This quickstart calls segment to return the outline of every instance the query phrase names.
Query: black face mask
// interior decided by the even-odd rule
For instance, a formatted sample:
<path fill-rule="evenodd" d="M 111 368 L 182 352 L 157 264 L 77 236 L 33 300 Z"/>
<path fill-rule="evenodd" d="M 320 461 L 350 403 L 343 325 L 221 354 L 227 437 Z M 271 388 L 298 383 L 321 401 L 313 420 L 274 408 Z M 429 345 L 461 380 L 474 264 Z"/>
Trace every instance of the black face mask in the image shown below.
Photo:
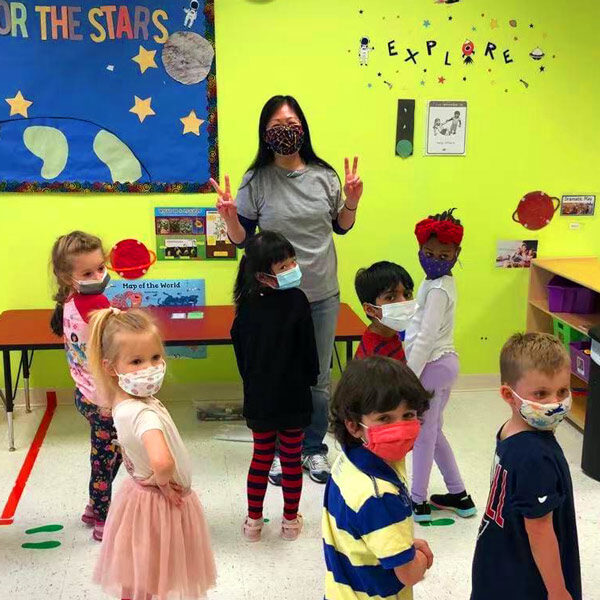
<path fill-rule="evenodd" d="M 301 125 L 274 125 L 266 131 L 264 138 L 270 149 L 277 154 L 286 156 L 294 154 L 299 151 L 303 144 L 304 140 L 304 133 Z"/>
<path fill-rule="evenodd" d="M 106 270 L 105 274 L 102 280 L 76 281 L 79 289 L 79 293 L 83 295 L 95 295 L 102 294 L 106 288 L 110 280 L 110 276 Z"/>

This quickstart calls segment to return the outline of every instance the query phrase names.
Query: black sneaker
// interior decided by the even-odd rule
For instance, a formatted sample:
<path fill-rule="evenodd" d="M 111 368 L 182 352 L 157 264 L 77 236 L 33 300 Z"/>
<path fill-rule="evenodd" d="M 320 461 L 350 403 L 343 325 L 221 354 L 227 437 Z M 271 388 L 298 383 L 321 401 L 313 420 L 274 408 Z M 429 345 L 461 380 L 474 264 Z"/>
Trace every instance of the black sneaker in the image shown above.
<path fill-rule="evenodd" d="M 413 514 L 413 518 L 415 522 L 431 522 L 431 509 L 429 503 L 425 502 L 418 504 L 412 501 Z"/>
<path fill-rule="evenodd" d="M 459 517 L 467 518 L 473 516 L 478 512 L 470 495 L 469 496 L 464 490 L 462 493 L 456 494 L 432 495 L 430 499 L 430 504 L 441 510 L 449 510 L 455 512 Z"/>

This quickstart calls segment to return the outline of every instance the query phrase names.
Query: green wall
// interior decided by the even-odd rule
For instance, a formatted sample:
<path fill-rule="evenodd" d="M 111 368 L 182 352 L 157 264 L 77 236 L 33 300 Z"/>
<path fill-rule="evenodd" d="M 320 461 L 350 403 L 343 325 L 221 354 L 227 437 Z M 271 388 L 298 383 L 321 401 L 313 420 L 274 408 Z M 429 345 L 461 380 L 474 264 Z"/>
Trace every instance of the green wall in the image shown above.
<path fill-rule="evenodd" d="M 539 188 L 553 195 L 598 192 L 599 80 L 600 48 L 596 42 L 600 8 L 593 0 L 465 2 L 447 6 L 428 1 L 364 0 L 241 1 L 216 0 L 217 70 L 221 174 L 230 173 L 235 186 L 255 153 L 258 116 L 265 99 L 278 92 L 296 95 L 307 114 L 316 151 L 341 171 L 345 155 L 358 154 L 365 191 L 354 230 L 344 238 L 337 238 L 342 299 L 359 308 L 353 292 L 353 275 L 359 267 L 384 258 L 399 262 L 420 280 L 413 229 L 418 218 L 456 205 L 466 230 L 461 268 L 455 270 L 459 293 L 456 338 L 464 373 L 494 373 L 500 345 L 513 330 L 524 327 L 528 272 L 494 269 L 495 245 L 498 239 L 540 238 L 540 256 L 568 256 L 600 254 L 598 218 L 579 219 L 580 229 L 570 230 L 571 219 L 556 216 L 549 226 L 531 236 L 510 218 L 522 194 Z M 57 236 L 77 227 L 100 235 L 108 246 L 125 237 L 137 237 L 153 248 L 153 207 L 157 205 L 212 205 L 216 196 L 54 195 L 0 194 L 0 309 L 51 307 L 52 284 L 47 266 L 51 244 Z M 426 100 L 465 100 L 469 101 L 467 157 L 423 157 Z M 152 278 L 205 277 L 208 304 L 229 303 L 235 267 L 233 263 L 160 263 L 149 272 Z M 180 361 L 172 366 L 171 375 L 180 381 L 226 381 L 238 379 L 232 352 L 227 348 L 210 348 L 207 361 Z M 405 160 L 394 155 L 396 107 L 398 98 L 416 98 L 415 155 Z M 37 356 L 32 380 L 35 386 L 65 386 L 70 384 L 62 352 L 44 353 Z M 374 48 L 367 68 L 358 66 L 358 43 L 367 34 Z M 475 64 L 463 65 L 459 51 L 467 37 L 476 44 Z M 539 64 L 527 56 L 538 45 L 547 55 Z M 418 66 L 405 61 L 407 47 L 419 51 Z M 494 61 L 483 55 L 488 40 L 498 45 Z M 387 43 L 393 39 L 399 56 L 389 57 Z M 501 52 L 507 47 L 514 62 L 506 65 Z M 438 41 L 429 58 L 425 41 Z M 450 67 L 444 65 L 445 50 L 450 50 Z M 510 27 L 509 19 L 517 19 L 517 28 Z M 0 103 L 0 118 L 8 108 Z M 498 27 L 492 30 L 491 19 L 497 19 Z"/>

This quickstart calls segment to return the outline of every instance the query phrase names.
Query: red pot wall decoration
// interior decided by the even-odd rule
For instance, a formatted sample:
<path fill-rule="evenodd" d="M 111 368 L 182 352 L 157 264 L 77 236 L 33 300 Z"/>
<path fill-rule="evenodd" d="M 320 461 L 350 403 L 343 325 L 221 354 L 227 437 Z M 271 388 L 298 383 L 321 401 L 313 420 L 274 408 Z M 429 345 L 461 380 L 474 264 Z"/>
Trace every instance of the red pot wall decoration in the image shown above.
<path fill-rule="evenodd" d="M 526 194 L 520 201 L 512 217 L 514 221 L 519 223 L 529 230 L 538 230 L 549 224 L 560 205 L 560 201 L 557 197 L 552 197 L 541 191 L 535 191 Z"/>

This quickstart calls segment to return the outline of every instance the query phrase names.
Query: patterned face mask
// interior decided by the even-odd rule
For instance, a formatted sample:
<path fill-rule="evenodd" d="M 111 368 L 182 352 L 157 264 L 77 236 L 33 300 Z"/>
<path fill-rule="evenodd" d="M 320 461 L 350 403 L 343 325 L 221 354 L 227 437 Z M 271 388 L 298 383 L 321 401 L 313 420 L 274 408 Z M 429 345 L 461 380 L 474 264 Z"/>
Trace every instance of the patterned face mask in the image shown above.
<path fill-rule="evenodd" d="M 304 140 L 304 133 L 301 125 L 274 125 L 267 130 L 264 138 L 269 147 L 274 153 L 285 156 L 292 155 L 299 151 L 303 144 Z"/>
<path fill-rule="evenodd" d="M 132 396 L 141 397 L 147 397 L 152 396 L 159 391 L 162 385 L 166 369 L 166 364 L 163 360 L 161 364 L 125 374 L 118 374 L 118 384 L 121 389 Z"/>
<path fill-rule="evenodd" d="M 422 249 L 419 253 L 419 261 L 428 279 L 433 280 L 444 276 L 450 274 L 457 261 L 457 257 L 450 261 L 426 256 Z"/>

